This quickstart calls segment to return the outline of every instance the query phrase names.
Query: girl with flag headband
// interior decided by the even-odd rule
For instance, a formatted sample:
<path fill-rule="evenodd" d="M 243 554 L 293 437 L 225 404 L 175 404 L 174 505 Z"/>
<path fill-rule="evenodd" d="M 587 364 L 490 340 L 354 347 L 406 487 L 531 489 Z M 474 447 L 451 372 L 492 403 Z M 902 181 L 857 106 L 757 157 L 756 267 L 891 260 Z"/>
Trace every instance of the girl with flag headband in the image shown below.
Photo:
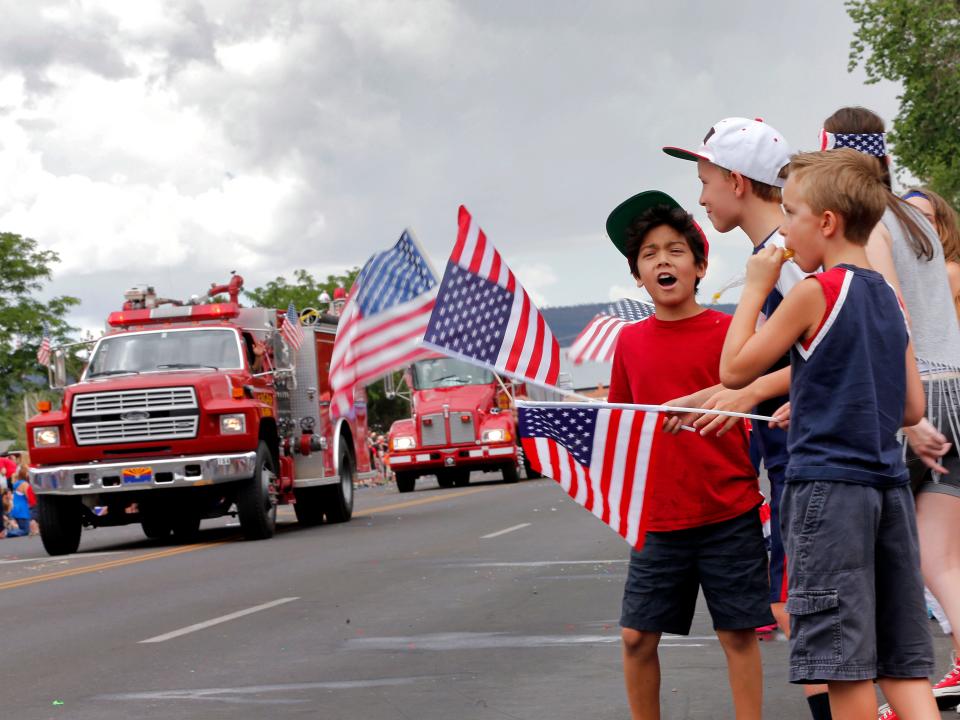
<path fill-rule="evenodd" d="M 953 627 L 960 627 L 960 544 L 960 464 L 960 331 L 954 311 L 942 249 L 935 231 L 919 211 L 890 192 L 887 197 L 887 209 L 868 241 L 867 254 L 871 263 L 901 295 L 910 319 L 912 337 L 927 399 L 927 416 L 919 425 L 903 430 L 910 448 L 908 467 L 917 497 L 917 514 L 924 581 L 941 605 Z M 887 188 L 891 183 L 883 120 L 869 109 L 845 106 L 824 121 L 820 143 L 827 148 L 850 147 L 875 158 Z M 948 673 L 933 688 L 940 704 L 956 705 L 960 698 L 960 664 L 955 661 Z M 960 655 L 960 637 L 953 635 L 954 653 Z M 884 711 L 883 720 L 894 720 L 895 716 L 889 708 Z"/>

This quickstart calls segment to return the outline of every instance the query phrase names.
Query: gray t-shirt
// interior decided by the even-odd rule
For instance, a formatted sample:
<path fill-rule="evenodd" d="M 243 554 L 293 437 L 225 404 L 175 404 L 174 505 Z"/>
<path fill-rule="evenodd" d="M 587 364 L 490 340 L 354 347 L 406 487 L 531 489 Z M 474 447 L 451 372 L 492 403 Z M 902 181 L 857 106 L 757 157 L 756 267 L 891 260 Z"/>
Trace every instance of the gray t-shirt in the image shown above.
<path fill-rule="evenodd" d="M 937 366 L 960 368 L 960 330 L 950 290 L 942 248 L 935 230 L 920 212 L 907 205 L 908 211 L 929 236 L 935 254 L 929 261 L 923 257 L 917 258 L 905 229 L 889 208 L 885 212 L 881 221 L 890 233 L 892 240 L 892 257 L 900 284 L 902 297 L 910 317 L 912 338 L 921 373 Z"/>

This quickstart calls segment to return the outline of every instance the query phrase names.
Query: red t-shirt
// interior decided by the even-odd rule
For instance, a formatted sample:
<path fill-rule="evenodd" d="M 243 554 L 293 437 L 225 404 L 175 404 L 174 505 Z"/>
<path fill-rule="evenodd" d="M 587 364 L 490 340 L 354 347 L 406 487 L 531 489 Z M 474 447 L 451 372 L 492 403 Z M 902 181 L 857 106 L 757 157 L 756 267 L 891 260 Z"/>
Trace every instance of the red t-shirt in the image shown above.
<path fill-rule="evenodd" d="M 653 467 L 656 475 L 648 478 L 647 530 L 672 531 L 724 521 L 745 513 L 762 502 L 757 477 L 750 459 L 748 434 L 744 423 L 740 423 L 720 438 L 681 430 L 676 436 L 664 433 L 657 440 L 658 461 Z M 616 346 L 608 402 L 660 404 L 719 383 L 719 362 L 725 335 L 733 317 L 707 308 L 697 316 L 677 321 L 665 321 L 652 317 L 627 327 L 621 333 Z"/>

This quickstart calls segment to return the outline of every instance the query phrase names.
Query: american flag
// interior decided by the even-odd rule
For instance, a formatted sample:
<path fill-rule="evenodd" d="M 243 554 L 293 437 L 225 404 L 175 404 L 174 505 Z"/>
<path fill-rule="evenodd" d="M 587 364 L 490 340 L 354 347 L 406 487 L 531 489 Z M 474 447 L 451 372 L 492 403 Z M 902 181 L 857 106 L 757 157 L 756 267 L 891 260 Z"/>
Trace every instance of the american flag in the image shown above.
<path fill-rule="evenodd" d="M 443 353 L 467 360 L 505 374 L 548 386 L 556 385 L 559 373 L 559 346 L 541 314 L 507 265 L 465 208 L 460 206 L 457 240 L 442 280 L 425 338 L 425 344 Z"/>
<path fill-rule="evenodd" d="M 280 329 L 281 336 L 287 345 L 295 352 L 299 350 L 304 340 L 304 336 L 300 324 L 300 320 L 292 301 L 290 301 L 283 323 Z"/>
<path fill-rule="evenodd" d="M 631 299 L 622 299 L 607 306 L 606 312 L 597 314 L 578 336 L 567 351 L 568 358 L 576 365 L 587 361 L 612 362 L 617 339 L 621 331 L 625 326 L 644 319 L 654 314 L 654 306 L 649 303 Z"/>
<path fill-rule="evenodd" d="M 660 419 L 659 413 L 599 407 L 583 404 L 535 403 L 522 401 L 518 403 L 520 437 L 525 455 L 534 469 L 556 480 L 570 497 L 606 524 L 637 550 L 643 546 L 645 527 L 644 508 Z"/>
<path fill-rule="evenodd" d="M 862 153 L 882 158 L 886 156 L 885 139 L 885 133 L 831 133 L 821 129 L 820 139 L 821 143 L 821 150 L 829 150 L 847 147 L 854 149 Z"/>
<path fill-rule="evenodd" d="M 421 343 L 435 301 L 437 284 L 436 276 L 426 257 L 409 231 L 405 231 L 394 246 L 371 257 L 361 270 L 350 293 L 350 299 L 341 317 L 331 359 L 330 380 L 332 391 L 331 413 L 336 417 L 345 415 L 352 406 L 354 388 L 376 379 L 424 354 Z"/>
<path fill-rule="evenodd" d="M 43 325 L 43 334 L 41 342 L 37 352 L 37 360 L 40 365 L 49 366 L 51 353 L 51 342 L 49 326 L 46 322 Z"/>

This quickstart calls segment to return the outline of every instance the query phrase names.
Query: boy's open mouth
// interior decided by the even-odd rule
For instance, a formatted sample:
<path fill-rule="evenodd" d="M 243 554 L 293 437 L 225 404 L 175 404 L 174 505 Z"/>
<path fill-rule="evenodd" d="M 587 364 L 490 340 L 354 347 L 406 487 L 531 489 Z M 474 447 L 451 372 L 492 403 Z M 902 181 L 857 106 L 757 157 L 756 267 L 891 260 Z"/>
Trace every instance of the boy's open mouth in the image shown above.
<path fill-rule="evenodd" d="M 677 281 L 676 277 L 668 273 L 660 273 L 657 277 L 657 281 L 658 285 L 662 287 L 667 288 L 671 287 L 675 285 Z"/>

